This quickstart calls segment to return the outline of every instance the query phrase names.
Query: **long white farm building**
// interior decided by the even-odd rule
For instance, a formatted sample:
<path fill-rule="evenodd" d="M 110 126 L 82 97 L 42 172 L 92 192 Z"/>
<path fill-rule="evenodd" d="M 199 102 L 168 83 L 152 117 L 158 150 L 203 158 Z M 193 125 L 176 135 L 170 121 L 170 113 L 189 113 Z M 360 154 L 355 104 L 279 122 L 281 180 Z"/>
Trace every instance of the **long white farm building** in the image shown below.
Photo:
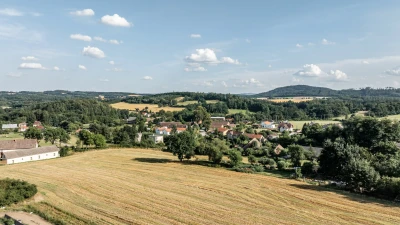
<path fill-rule="evenodd" d="M 19 140 L 10 140 L 0 141 L 0 164 L 12 164 L 33 161 L 48 159 L 60 157 L 58 147 L 54 146 L 38 147 L 36 139 L 21 139 Z"/>

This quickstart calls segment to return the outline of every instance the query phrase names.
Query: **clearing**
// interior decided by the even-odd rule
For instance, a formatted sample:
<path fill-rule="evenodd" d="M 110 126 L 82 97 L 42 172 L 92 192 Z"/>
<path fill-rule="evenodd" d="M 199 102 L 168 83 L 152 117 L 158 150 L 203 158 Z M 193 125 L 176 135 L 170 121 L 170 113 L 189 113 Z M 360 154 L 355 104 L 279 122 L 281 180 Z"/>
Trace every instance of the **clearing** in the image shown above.
<path fill-rule="evenodd" d="M 69 157 L 4 166 L 0 167 L 0 178 L 8 177 L 25 180 L 38 186 L 39 191 L 43 196 L 42 203 L 33 203 L 36 208 L 63 220 L 67 224 L 86 224 L 90 222 L 97 224 L 268 224 L 400 224 L 400 206 L 389 202 L 349 193 L 329 190 L 294 180 L 235 172 L 220 168 L 215 168 L 187 163 L 178 163 L 172 154 L 154 150 L 134 149 L 109 149 L 75 154 Z"/>
<path fill-rule="evenodd" d="M 251 113 L 247 110 L 241 109 L 229 109 L 228 112 L 228 114 L 234 114 L 241 113 L 247 115 L 245 114 L 249 114 Z"/>
<path fill-rule="evenodd" d="M 120 103 L 111 104 L 112 107 L 118 109 L 124 109 L 132 111 L 135 111 L 137 107 L 140 110 L 145 109 L 145 107 L 148 107 L 148 111 L 149 110 L 152 112 L 159 112 L 160 110 L 169 111 L 181 111 L 185 108 L 179 107 L 158 107 L 158 105 L 154 104 L 130 104 L 132 103 L 118 102 Z"/>

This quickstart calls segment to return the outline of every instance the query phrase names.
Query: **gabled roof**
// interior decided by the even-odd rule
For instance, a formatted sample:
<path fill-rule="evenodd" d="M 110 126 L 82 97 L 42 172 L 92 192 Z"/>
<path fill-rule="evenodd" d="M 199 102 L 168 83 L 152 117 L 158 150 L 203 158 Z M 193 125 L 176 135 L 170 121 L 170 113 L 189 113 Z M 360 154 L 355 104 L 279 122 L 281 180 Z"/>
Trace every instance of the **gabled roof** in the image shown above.
<path fill-rule="evenodd" d="M 29 156 L 34 155 L 49 153 L 57 152 L 59 151 L 58 147 L 54 146 L 49 146 L 45 147 L 42 147 L 30 149 L 18 149 L 14 151 L 3 152 L 3 156 L 7 159 L 11 159 Z"/>
<path fill-rule="evenodd" d="M 17 139 L 15 140 L 1 140 L 0 143 L 0 150 L 6 150 L 23 149 L 27 149 L 36 148 L 37 146 L 37 140 L 35 139 Z"/>
<path fill-rule="evenodd" d="M 282 128 L 280 127 L 287 128 L 293 128 L 294 126 L 290 123 L 280 123 L 278 126 L 278 128 Z"/>
<path fill-rule="evenodd" d="M 264 138 L 263 135 L 259 134 L 253 134 L 246 133 L 242 134 L 250 138 L 251 139 L 255 138 L 258 139 Z"/>
<path fill-rule="evenodd" d="M 264 124 L 269 125 L 274 124 L 274 122 L 266 121 L 262 121 L 261 124 Z"/>

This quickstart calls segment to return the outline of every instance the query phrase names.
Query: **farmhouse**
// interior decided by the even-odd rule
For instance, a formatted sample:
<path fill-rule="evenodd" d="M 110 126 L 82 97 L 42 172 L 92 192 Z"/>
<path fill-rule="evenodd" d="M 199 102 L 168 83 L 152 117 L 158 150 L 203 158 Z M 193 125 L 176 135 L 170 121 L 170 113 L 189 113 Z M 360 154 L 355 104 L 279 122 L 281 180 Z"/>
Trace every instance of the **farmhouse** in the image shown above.
<path fill-rule="evenodd" d="M 18 131 L 21 132 L 25 132 L 28 128 L 28 127 L 27 123 L 19 123 L 18 126 Z"/>
<path fill-rule="evenodd" d="M 261 123 L 261 127 L 265 129 L 275 129 L 276 127 L 276 126 L 272 120 L 272 122 L 270 121 L 262 121 Z"/>
<path fill-rule="evenodd" d="M 155 142 L 153 143 L 157 143 L 155 144 L 159 143 L 163 143 L 163 135 L 153 135 L 155 134 L 149 136 L 149 138 Z"/>
<path fill-rule="evenodd" d="M 59 157 L 59 150 L 56 146 L 38 147 L 37 141 L 34 139 L 23 139 L 19 140 L 10 140 L 0 141 L 0 164 L 12 164 L 33 161 L 48 159 L 55 158 Z"/>
<path fill-rule="evenodd" d="M 210 117 L 211 120 L 218 121 L 225 121 L 225 117 Z"/>
<path fill-rule="evenodd" d="M 18 124 L 2 124 L 2 130 L 5 130 L 18 129 Z"/>
<path fill-rule="evenodd" d="M 279 131 L 282 132 L 287 131 L 292 132 L 294 127 L 291 123 L 285 122 L 283 122 L 279 124 L 278 127 Z"/>
<path fill-rule="evenodd" d="M 230 124 L 230 122 L 226 121 L 212 121 L 211 126 L 210 124 L 210 129 L 214 129 L 223 128 L 226 126 L 229 126 Z"/>
<path fill-rule="evenodd" d="M 260 143 L 261 141 L 261 143 L 266 141 L 265 137 L 263 135 L 259 134 L 255 134 L 243 133 L 243 135 L 248 137 L 250 139 L 257 139 Z"/>

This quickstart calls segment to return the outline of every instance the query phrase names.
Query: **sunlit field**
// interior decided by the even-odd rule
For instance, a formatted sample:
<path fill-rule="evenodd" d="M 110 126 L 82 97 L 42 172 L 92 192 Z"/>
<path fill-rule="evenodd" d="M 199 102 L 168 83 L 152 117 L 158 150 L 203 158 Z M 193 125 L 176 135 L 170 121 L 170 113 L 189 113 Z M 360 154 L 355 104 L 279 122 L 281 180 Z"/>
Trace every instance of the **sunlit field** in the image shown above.
<path fill-rule="evenodd" d="M 134 104 L 122 102 L 118 102 L 120 103 L 111 104 L 112 107 L 118 109 L 124 109 L 132 111 L 135 111 L 137 107 L 140 110 L 145 109 L 145 107 L 148 107 L 148 110 L 150 110 L 153 112 L 159 112 L 160 110 L 169 111 L 180 111 L 184 109 L 183 107 L 158 107 L 158 105 L 154 104 Z"/>

